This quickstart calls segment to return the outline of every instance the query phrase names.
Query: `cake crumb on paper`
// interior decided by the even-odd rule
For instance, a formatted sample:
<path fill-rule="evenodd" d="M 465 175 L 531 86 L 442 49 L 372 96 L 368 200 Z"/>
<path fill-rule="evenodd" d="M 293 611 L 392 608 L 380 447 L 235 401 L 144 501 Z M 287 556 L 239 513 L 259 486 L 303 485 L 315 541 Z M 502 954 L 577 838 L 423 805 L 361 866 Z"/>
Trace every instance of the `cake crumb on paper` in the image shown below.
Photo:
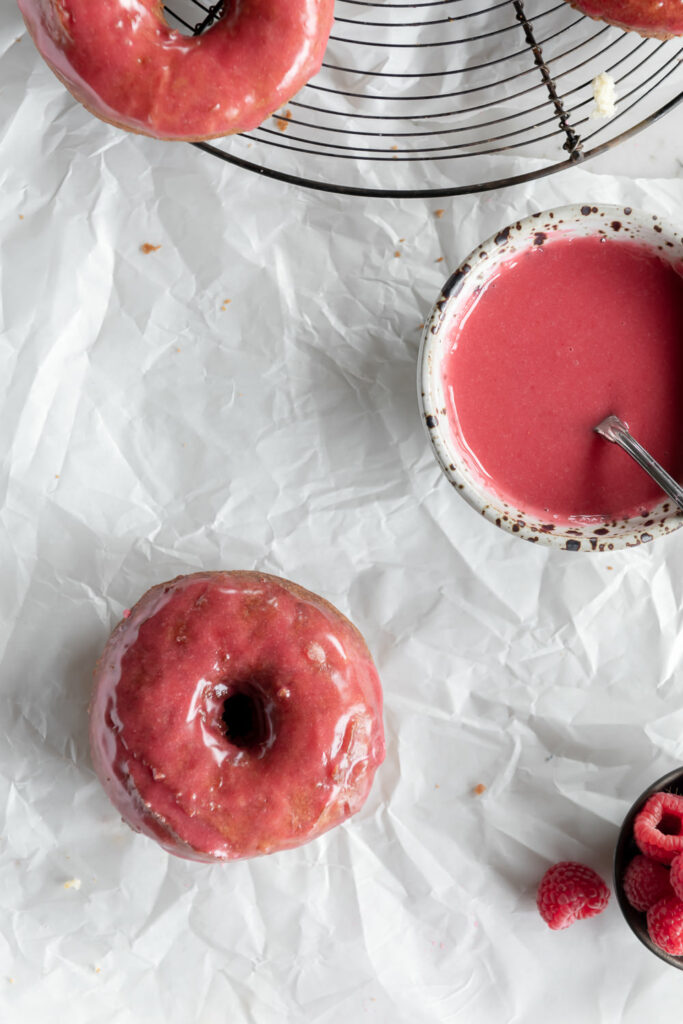
<path fill-rule="evenodd" d="M 394 253 L 394 257 L 398 259 L 401 255 L 400 251 L 396 250 Z"/>
<path fill-rule="evenodd" d="M 616 102 L 617 98 L 614 78 L 607 73 L 600 73 L 594 78 L 592 83 L 594 103 L 594 107 L 589 116 L 593 119 L 609 118 L 613 117 L 616 111 Z"/>
<path fill-rule="evenodd" d="M 278 129 L 282 132 L 286 131 L 291 119 L 291 109 L 287 108 L 282 115 L 273 115 L 277 125 Z"/>
<path fill-rule="evenodd" d="M 140 247 L 140 251 L 144 254 L 149 254 L 158 251 L 161 247 L 161 245 L 153 245 L 150 243 L 143 243 Z"/>
<path fill-rule="evenodd" d="M 78 878 L 73 878 L 68 880 L 63 883 L 65 889 L 70 889 L 79 890 L 81 887 L 81 880 Z"/>
<path fill-rule="evenodd" d="M 486 786 L 482 783 L 478 783 L 473 789 L 473 793 L 476 795 L 482 795 L 486 790 Z"/>
<path fill-rule="evenodd" d="M 438 219 L 440 219 L 443 215 L 445 211 L 444 209 L 438 209 L 434 211 L 434 216 Z"/>
<path fill-rule="evenodd" d="M 443 255 L 435 260 L 436 263 L 439 263 L 443 261 L 444 259 Z"/>

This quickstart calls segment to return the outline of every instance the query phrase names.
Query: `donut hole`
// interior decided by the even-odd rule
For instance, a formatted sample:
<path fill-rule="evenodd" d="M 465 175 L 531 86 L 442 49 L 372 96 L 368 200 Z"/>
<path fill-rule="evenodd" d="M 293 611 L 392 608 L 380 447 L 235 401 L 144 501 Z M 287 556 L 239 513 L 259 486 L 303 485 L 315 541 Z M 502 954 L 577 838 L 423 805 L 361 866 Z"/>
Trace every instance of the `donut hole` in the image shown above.
<path fill-rule="evenodd" d="M 185 36 L 192 36 L 197 35 L 202 24 L 207 17 L 206 9 L 198 6 L 195 0 L 171 0 L 170 6 L 164 6 L 163 15 L 169 27 Z"/>
<path fill-rule="evenodd" d="M 224 701 L 221 718 L 227 741 L 237 748 L 249 750 L 260 747 L 270 741 L 272 729 L 264 698 L 260 692 L 251 687 L 245 687 L 231 693 Z"/>

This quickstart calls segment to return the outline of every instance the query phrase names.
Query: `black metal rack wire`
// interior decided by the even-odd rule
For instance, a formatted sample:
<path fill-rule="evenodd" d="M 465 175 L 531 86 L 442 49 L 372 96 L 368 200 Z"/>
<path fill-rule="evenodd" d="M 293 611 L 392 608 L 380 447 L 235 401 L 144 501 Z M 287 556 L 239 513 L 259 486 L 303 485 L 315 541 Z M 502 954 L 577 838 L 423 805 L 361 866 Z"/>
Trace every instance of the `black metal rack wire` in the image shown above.
<path fill-rule="evenodd" d="M 648 126 L 683 100 L 683 41 L 645 39 L 580 15 L 564 0 L 493 0 L 485 7 L 480 0 L 423 0 L 413 3 L 376 0 L 336 0 L 334 27 L 320 73 L 273 117 L 252 132 L 197 145 L 205 152 L 263 175 L 328 192 L 387 197 L 433 197 L 482 192 L 548 175 L 601 153 Z M 220 16 L 222 4 L 207 5 L 200 0 L 170 0 L 165 10 L 170 23 L 189 33 L 200 34 Z M 614 79 L 618 98 L 617 113 L 609 119 L 594 119 L 593 80 L 602 71 Z"/>

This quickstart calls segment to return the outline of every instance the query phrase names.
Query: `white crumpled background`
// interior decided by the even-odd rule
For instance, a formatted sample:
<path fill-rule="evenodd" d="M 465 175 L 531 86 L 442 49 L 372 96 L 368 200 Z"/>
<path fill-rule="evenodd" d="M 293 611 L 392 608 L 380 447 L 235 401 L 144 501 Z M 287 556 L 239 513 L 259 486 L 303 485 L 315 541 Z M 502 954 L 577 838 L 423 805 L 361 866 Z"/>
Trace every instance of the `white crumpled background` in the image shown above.
<path fill-rule="evenodd" d="M 643 787 L 683 760 L 683 531 L 654 545 L 620 553 L 577 556 L 524 544 L 479 519 L 441 478 L 418 416 L 414 384 L 420 326 L 447 272 L 480 240 L 515 217 L 565 201 L 617 201 L 680 220 L 682 180 L 610 177 L 598 163 L 502 193 L 440 201 L 368 201 L 307 193 L 236 170 L 191 148 L 127 136 L 94 120 L 73 102 L 37 57 L 12 4 L 0 14 L 1 565 L 2 653 L 0 1019 L 4 1022 L 195 1024 L 349 1023 L 604 1024 L 680 1018 L 680 975 L 639 946 L 613 902 L 602 917 L 552 934 L 534 910 L 535 886 L 556 859 L 584 860 L 609 878 L 618 824 Z M 206 867 L 172 858 L 122 824 L 92 772 L 87 745 L 87 711 L 92 667 L 111 627 L 148 586 L 184 571 L 243 566 L 285 575 L 331 599 L 363 629 L 385 684 L 388 754 L 368 803 L 358 818 L 300 850 L 227 866 Z M 680 139 L 683 111 L 677 111 L 657 138 Z"/>

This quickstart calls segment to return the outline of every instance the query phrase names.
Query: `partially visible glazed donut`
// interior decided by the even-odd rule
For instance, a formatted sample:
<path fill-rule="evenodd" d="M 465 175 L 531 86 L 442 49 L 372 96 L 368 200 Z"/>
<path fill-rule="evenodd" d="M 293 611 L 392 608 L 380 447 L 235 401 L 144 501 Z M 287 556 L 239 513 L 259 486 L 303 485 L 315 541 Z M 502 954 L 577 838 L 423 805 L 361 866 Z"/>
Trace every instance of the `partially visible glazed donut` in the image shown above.
<path fill-rule="evenodd" d="M 382 693 L 378 674 L 361 634 L 340 612 L 323 599 L 286 580 L 255 572 L 198 572 L 150 589 L 114 631 L 97 665 L 90 719 L 92 761 L 109 797 L 130 826 L 156 840 L 169 852 L 191 860 L 210 861 L 244 858 L 295 847 L 322 834 L 359 810 L 367 797 L 376 769 L 383 759 Z"/>
<path fill-rule="evenodd" d="M 665 39 L 683 34 L 683 0 L 569 0 L 571 6 L 592 18 L 605 21 L 625 30 L 633 30 L 641 35 Z"/>
<path fill-rule="evenodd" d="M 17 0 L 27 27 L 44 59 L 78 101 L 98 117 L 121 128 L 162 139 L 197 141 L 252 129 L 286 102 L 319 70 L 332 25 L 334 0 L 228 0 L 218 22 L 198 37 L 186 37 L 165 23 L 160 0 Z"/>

